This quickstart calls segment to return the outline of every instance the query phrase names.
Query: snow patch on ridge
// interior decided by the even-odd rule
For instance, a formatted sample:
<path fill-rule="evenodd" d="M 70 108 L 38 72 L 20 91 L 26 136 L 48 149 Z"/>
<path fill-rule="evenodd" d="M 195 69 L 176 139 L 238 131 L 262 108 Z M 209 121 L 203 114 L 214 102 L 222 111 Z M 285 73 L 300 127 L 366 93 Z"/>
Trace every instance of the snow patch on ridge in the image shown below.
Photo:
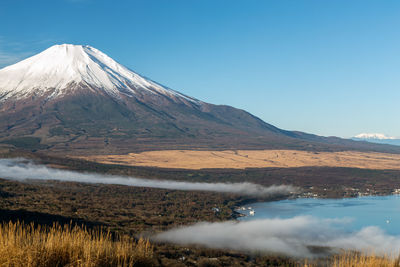
<path fill-rule="evenodd" d="M 160 94 L 170 97 L 175 97 L 198 103 L 202 103 L 195 99 L 191 98 L 171 89 L 165 87 L 141 76 L 118 63 L 108 56 L 100 51 L 90 46 L 75 45 L 69 44 L 64 44 L 53 46 L 40 53 L 15 64 L 4 68 L 0 70 L 0 102 L 10 98 L 23 98 L 32 94 L 39 95 L 49 94 L 51 98 L 57 97 L 67 93 L 66 87 L 72 90 L 76 89 L 78 84 L 85 84 L 105 92 L 110 96 L 119 98 L 121 94 L 130 96 L 134 96 L 139 90 L 152 94 Z"/>
<path fill-rule="evenodd" d="M 379 133 L 362 133 L 355 136 L 354 137 L 354 138 L 363 139 L 370 139 L 387 140 L 393 140 L 397 138 L 393 137 L 387 136 L 385 134 Z"/>

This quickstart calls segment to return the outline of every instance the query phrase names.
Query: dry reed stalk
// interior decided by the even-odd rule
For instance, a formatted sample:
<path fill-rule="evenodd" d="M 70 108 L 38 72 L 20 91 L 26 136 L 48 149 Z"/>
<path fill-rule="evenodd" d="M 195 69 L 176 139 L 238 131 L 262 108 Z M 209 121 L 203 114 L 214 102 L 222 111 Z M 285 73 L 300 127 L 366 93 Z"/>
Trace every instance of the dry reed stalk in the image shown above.
<path fill-rule="evenodd" d="M 117 235 L 113 237 L 110 232 L 105 232 L 100 229 L 96 230 L 90 230 L 76 226 L 67 225 L 63 226 L 55 224 L 51 227 L 34 226 L 33 224 L 26 225 L 19 222 L 10 222 L 8 223 L 0 224 L 0 266 L 24 266 L 28 267 L 33 266 L 37 267 L 70 266 L 144 266 L 151 266 L 153 257 L 153 248 L 148 240 L 141 239 L 136 242 L 132 237 Z"/>

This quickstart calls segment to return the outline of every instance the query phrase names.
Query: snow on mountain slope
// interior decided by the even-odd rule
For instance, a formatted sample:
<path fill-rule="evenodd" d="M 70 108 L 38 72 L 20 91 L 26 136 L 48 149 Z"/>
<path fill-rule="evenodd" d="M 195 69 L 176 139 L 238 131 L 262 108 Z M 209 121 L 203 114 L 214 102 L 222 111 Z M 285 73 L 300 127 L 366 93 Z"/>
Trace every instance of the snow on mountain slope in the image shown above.
<path fill-rule="evenodd" d="M 188 97 L 173 90 L 160 85 L 139 75 L 118 63 L 100 51 L 90 46 L 86 46 L 66 44 L 53 46 L 40 53 L 15 64 L 4 68 L 0 70 L 0 101 L 12 98 L 19 99 L 33 95 L 44 95 L 53 98 L 66 94 L 70 91 L 78 88 L 80 84 L 89 85 L 92 89 L 101 90 L 113 97 L 118 98 L 122 95 L 133 96 L 140 91 L 142 93 L 159 94 L 171 97 L 176 97 L 193 102 L 200 103 L 198 100 Z"/>
<path fill-rule="evenodd" d="M 362 133 L 355 136 L 354 137 L 354 138 L 363 139 L 373 139 L 384 140 L 397 139 L 394 137 L 386 136 L 385 134 L 377 133 Z"/>
<path fill-rule="evenodd" d="M 400 138 L 393 137 L 385 135 L 386 134 L 376 133 L 361 133 L 352 138 L 352 140 L 361 141 L 366 141 L 371 143 L 386 144 L 400 146 Z"/>

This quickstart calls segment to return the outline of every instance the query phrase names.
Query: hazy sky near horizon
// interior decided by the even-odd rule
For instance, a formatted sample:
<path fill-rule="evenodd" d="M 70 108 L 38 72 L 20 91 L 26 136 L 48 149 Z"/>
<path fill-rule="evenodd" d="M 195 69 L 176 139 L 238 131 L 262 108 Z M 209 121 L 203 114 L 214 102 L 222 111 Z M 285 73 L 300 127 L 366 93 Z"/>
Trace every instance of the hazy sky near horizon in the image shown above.
<path fill-rule="evenodd" d="M 52 45 L 61 43 L 88 44 L 99 49 L 136 72 L 183 93 L 214 104 L 225 104 L 246 110 L 277 127 L 289 130 L 299 130 L 322 135 L 348 137 L 364 132 L 376 132 L 400 137 L 400 124 L 396 122 L 400 112 L 400 1 L 352 0 L 321 1 L 317 0 L 163 0 L 120 1 L 102 0 L 1 0 L 0 5 L 0 67 L 4 67 L 43 50 Z"/>

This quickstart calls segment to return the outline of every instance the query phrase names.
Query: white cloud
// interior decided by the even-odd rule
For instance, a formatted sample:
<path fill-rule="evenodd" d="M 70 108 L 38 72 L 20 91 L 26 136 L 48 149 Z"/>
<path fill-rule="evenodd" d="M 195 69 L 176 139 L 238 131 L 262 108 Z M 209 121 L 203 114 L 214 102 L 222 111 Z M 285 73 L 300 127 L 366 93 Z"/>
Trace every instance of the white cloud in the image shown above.
<path fill-rule="evenodd" d="M 26 48 L 25 45 L 17 42 L 7 42 L 4 37 L 0 36 L 0 68 L 7 67 L 5 66 L 11 65 L 20 61 L 34 54 L 33 52 L 27 51 L 23 48 Z"/>
<path fill-rule="evenodd" d="M 345 249 L 362 251 L 367 253 L 371 252 L 395 256 L 400 250 L 400 237 L 387 235 L 379 227 L 367 227 L 357 232 L 351 233 L 345 232 L 341 226 L 349 221 L 346 219 L 320 219 L 308 216 L 301 216 L 288 219 L 267 219 L 247 221 L 235 221 L 212 223 L 200 223 L 190 226 L 173 229 L 156 235 L 152 238 L 156 241 L 165 241 L 180 244 L 197 244 L 213 248 L 220 248 L 250 251 L 260 251 L 283 254 L 296 257 L 307 257 L 322 256 L 318 254 L 309 247 L 325 247 L 328 252 L 336 252 L 340 249 Z"/>
<path fill-rule="evenodd" d="M 5 66 L 11 65 L 29 57 L 36 54 L 41 51 L 56 43 L 57 43 L 57 39 L 51 38 L 42 38 L 34 40 L 28 40 L 25 42 L 12 41 L 0 35 L 0 68 L 7 67 Z"/>
<path fill-rule="evenodd" d="M 1 47 L 0 50 L 0 68 L 7 67 L 5 66 L 11 65 L 20 61 L 26 58 L 32 54 L 28 52 L 14 53 L 6 52 L 1 50 Z"/>
<path fill-rule="evenodd" d="M 22 159 L 0 159 L 0 177 L 5 179 L 20 180 L 33 179 L 50 180 L 69 181 L 89 183 L 118 184 L 132 186 L 182 190 L 195 191 L 204 191 L 219 192 L 234 193 L 242 195 L 261 196 L 267 196 L 286 195 L 297 190 L 293 186 L 287 185 L 282 185 L 266 187 L 251 183 L 201 183 L 166 180 L 144 179 L 140 178 L 121 176 L 105 175 L 90 173 L 82 173 L 71 171 L 49 168 L 42 165 L 37 165 L 29 161 Z"/>

